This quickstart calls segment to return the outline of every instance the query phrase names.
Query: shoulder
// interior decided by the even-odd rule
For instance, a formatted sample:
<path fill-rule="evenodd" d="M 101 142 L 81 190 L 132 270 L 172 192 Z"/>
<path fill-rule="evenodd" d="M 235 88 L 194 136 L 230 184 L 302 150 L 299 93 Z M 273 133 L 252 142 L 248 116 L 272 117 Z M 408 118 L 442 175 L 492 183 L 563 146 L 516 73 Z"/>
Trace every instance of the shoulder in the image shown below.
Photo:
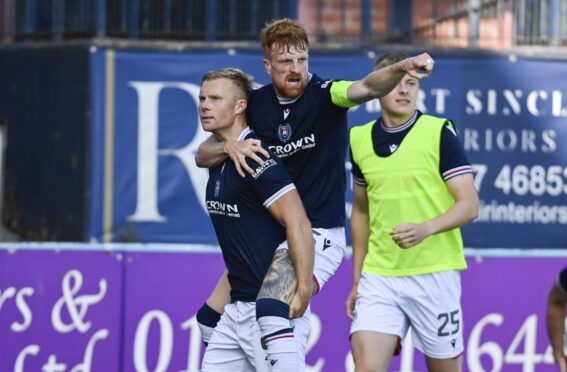
<path fill-rule="evenodd" d="M 314 94 L 320 94 L 329 95 L 332 86 L 334 81 L 330 79 L 325 79 L 315 74 L 312 74 L 311 78 L 307 84 L 306 91 L 310 91 Z"/>
<path fill-rule="evenodd" d="M 253 89 L 250 94 L 250 102 L 257 101 L 267 100 L 271 99 L 274 94 L 273 84 L 268 84 L 259 88 Z"/>
<path fill-rule="evenodd" d="M 373 120 L 365 124 L 360 125 L 356 125 L 350 128 L 349 135 L 351 147 L 355 146 L 359 143 L 371 133 L 373 127 L 377 120 Z"/>
<path fill-rule="evenodd" d="M 454 126 L 451 120 L 446 118 L 425 114 L 419 111 L 416 112 L 418 112 L 418 116 L 416 120 L 416 122 L 423 123 L 427 123 L 428 125 L 432 125 L 439 128 L 443 128 L 446 124 L 448 124 L 453 127 L 455 127 Z"/>

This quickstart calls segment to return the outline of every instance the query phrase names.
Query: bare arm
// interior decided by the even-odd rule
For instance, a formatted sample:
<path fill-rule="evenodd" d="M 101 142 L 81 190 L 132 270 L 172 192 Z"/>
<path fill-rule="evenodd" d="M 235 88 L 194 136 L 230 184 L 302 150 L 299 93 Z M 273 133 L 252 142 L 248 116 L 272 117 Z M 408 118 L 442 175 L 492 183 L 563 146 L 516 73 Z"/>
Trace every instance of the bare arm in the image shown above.
<path fill-rule="evenodd" d="M 382 97 L 388 94 L 400 81 L 406 74 L 420 80 L 427 77 L 431 74 L 434 64 L 433 60 L 426 52 L 421 55 L 405 59 L 399 62 L 372 72 L 362 79 L 355 82 L 348 88 L 347 97 L 350 101 L 358 104 L 366 102 L 372 99 Z"/>
<path fill-rule="evenodd" d="M 409 248 L 418 244 L 426 238 L 431 235 L 451 230 L 455 228 L 460 227 L 472 221 L 478 216 L 479 206 L 479 201 L 477 192 L 474 186 L 472 174 L 465 174 L 455 177 L 447 181 L 447 185 L 451 193 L 455 199 L 455 203 L 444 213 L 434 218 L 418 224 L 403 223 L 395 227 L 390 233 L 396 244 L 402 248 Z"/>
<path fill-rule="evenodd" d="M 346 312 L 348 317 L 352 320 L 355 306 L 358 285 L 362 270 L 363 263 L 368 251 L 368 242 L 370 233 L 368 204 L 367 191 L 366 187 L 355 184 L 353 189 L 354 199 L 353 208 L 351 218 L 351 230 L 353 253 L 353 285 L 346 302 Z"/>
<path fill-rule="evenodd" d="M 256 139 L 249 139 L 241 141 L 220 141 L 212 134 L 207 140 L 200 145 L 195 156 L 195 161 L 198 167 L 205 168 L 212 168 L 219 165 L 229 157 L 234 163 L 238 173 L 244 178 L 243 169 L 250 174 L 254 172 L 246 162 L 246 158 L 250 158 L 259 164 L 264 164 L 263 160 L 256 154 L 259 153 L 268 158 L 269 154 L 261 145 L 261 141 Z"/>
<path fill-rule="evenodd" d="M 221 314 L 224 312 L 224 308 L 230 301 L 230 284 L 228 280 L 228 270 L 225 270 L 216 285 L 213 291 L 210 295 L 206 302 L 209 306 L 217 312 Z"/>
<path fill-rule="evenodd" d="M 548 297 L 547 316 L 547 330 L 555 361 L 558 367 L 560 372 L 567 372 L 567 364 L 564 352 L 565 316 L 565 308 L 567 301 L 567 296 L 555 284 L 551 289 Z"/>
<path fill-rule="evenodd" d="M 290 317 L 294 318 L 303 314 L 307 308 L 312 295 L 312 284 L 314 253 L 314 246 L 310 222 L 306 214 L 299 196 L 296 190 L 292 190 L 282 196 L 268 208 L 272 215 L 285 227 L 289 250 L 289 256 L 293 265 L 286 264 L 287 251 L 283 250 L 278 250 L 264 281 L 258 298 L 276 298 L 290 304 Z M 289 272 L 295 269 L 295 276 L 290 276 Z"/>

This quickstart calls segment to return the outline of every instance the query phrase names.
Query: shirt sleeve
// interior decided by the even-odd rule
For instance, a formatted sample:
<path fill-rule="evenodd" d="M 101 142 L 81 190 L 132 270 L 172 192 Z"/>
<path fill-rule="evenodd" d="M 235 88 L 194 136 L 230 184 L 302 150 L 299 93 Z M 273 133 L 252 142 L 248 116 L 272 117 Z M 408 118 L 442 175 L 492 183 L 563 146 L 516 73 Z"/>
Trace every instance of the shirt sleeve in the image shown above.
<path fill-rule="evenodd" d="M 263 158 L 263 156 L 259 155 L 265 162 L 261 165 L 252 160 L 247 158 L 248 165 L 254 170 L 253 174 L 246 173 L 245 179 L 249 185 L 262 201 L 263 205 L 267 208 L 285 194 L 295 188 L 288 171 L 281 161 L 277 156 L 270 152 L 267 146 L 262 145 L 270 154 L 270 158 Z"/>
<path fill-rule="evenodd" d="M 348 88 L 354 83 L 351 81 L 338 80 L 340 81 L 333 81 L 331 87 L 331 91 L 330 91 L 332 103 L 338 107 L 347 108 L 357 106 L 357 104 L 351 101 L 347 98 L 347 94 Z"/>
<path fill-rule="evenodd" d="M 468 173 L 472 173 L 472 168 L 467 158 L 463 147 L 459 140 L 453 123 L 447 119 L 441 132 L 440 159 L 439 170 L 445 182 L 454 177 Z"/>
<path fill-rule="evenodd" d="M 349 147 L 349 153 L 352 166 L 351 172 L 353 176 L 353 180 L 357 185 L 365 187 L 367 186 L 367 184 L 361 171 L 358 165 L 355 161 L 353 157 L 352 151 Z"/>

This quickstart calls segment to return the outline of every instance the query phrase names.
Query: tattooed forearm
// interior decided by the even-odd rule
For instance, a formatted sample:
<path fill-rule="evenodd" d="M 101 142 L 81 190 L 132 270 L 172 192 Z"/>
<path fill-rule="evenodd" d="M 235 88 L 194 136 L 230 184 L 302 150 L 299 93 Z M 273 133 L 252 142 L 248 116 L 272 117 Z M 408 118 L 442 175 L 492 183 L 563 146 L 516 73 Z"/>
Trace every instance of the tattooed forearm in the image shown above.
<path fill-rule="evenodd" d="M 266 298 L 276 299 L 289 304 L 290 304 L 296 288 L 296 279 L 295 270 L 289 254 L 289 250 L 285 249 L 278 249 L 275 253 L 272 263 L 265 277 L 257 299 Z"/>

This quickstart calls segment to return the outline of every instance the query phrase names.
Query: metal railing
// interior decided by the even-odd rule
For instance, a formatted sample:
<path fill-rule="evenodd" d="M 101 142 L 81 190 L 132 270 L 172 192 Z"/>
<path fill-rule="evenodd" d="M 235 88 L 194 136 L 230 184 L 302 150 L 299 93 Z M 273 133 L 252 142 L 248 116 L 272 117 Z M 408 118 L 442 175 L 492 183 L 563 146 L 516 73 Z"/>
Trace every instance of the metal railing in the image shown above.
<path fill-rule="evenodd" d="M 313 42 L 322 45 L 337 43 L 349 46 L 394 43 L 442 46 L 499 48 L 523 45 L 567 45 L 567 0 L 415 0 L 411 1 L 381 0 L 0 0 L 0 43 L 15 43 L 39 41 L 62 42 L 79 39 L 104 38 L 127 40 L 217 41 L 257 41 L 259 31 L 267 21 L 283 17 L 298 18 L 306 26 Z"/>
<path fill-rule="evenodd" d="M 257 0 L 0 0 L 0 39 L 7 42 L 43 41 L 47 40 L 58 41 L 107 37 L 134 40 L 158 39 L 191 41 L 196 40 L 214 41 L 239 40 L 257 40 L 259 31 L 267 21 L 277 18 L 297 16 L 297 0 L 275 0 L 271 1 Z"/>
<path fill-rule="evenodd" d="M 567 45 L 567 0 L 455 0 L 443 8 L 439 6 L 431 8 L 430 12 L 414 25 L 413 32 L 413 38 L 414 42 L 447 46 L 480 47 L 496 48 L 526 45 Z M 439 5 L 440 1 L 433 1 L 434 5 Z"/>

